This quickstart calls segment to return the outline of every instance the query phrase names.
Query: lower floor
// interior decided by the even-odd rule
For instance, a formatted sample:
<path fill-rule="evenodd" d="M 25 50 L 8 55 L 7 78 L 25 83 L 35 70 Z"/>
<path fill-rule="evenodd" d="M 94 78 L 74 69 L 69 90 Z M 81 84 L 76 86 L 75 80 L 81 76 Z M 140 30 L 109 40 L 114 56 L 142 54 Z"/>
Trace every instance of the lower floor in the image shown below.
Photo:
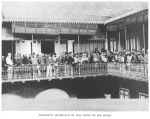
<path fill-rule="evenodd" d="M 114 76 L 98 76 L 96 77 L 86 77 L 86 79 L 82 77 L 80 78 L 75 78 L 73 79 L 69 78 L 65 78 L 61 80 L 57 79 L 54 79 L 50 81 L 48 80 L 44 80 L 39 82 L 34 80 L 32 81 L 28 81 L 24 83 L 20 82 L 8 83 L 3 83 L 2 86 L 2 93 L 3 95 L 10 94 L 16 95 L 22 98 L 30 98 L 34 99 L 40 94 L 44 91 L 52 89 L 60 89 L 64 91 L 68 94 L 70 98 L 75 97 L 79 99 L 88 99 L 105 98 L 106 95 L 110 95 L 111 97 L 112 98 L 117 99 L 121 98 L 122 99 L 148 99 L 149 97 L 148 87 L 148 83 L 146 82 L 139 81 L 127 79 L 128 78 L 122 78 Z"/>
<path fill-rule="evenodd" d="M 19 40 L 17 41 L 2 41 L 2 55 L 5 56 L 10 52 L 11 53 L 14 55 L 16 53 L 27 54 L 31 54 L 33 52 L 37 54 L 41 54 L 42 53 L 47 54 L 55 52 L 58 55 L 60 55 L 65 52 L 70 52 L 74 53 L 87 52 L 94 51 L 97 47 L 100 52 L 101 50 L 101 49 L 105 47 L 105 43 L 104 40 L 83 40 L 78 42 L 77 40 L 66 40 L 60 41 L 60 46 L 58 40 L 50 41 L 46 40 L 48 41 L 34 40 L 35 41 L 29 40 Z"/>

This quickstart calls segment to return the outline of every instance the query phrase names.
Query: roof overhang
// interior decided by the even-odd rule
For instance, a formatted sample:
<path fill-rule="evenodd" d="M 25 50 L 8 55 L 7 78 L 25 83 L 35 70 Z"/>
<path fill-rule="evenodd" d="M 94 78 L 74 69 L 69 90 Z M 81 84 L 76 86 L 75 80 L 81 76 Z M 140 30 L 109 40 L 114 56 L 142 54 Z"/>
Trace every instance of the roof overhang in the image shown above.
<path fill-rule="evenodd" d="M 3 2 L 2 11 L 3 19 L 1 19 L 5 22 L 38 22 L 59 23 L 64 23 L 83 24 L 106 24 L 122 18 L 133 14 L 141 11 L 144 9 L 148 9 L 148 2 L 92 2 L 86 1 L 88 2 Z"/>
<path fill-rule="evenodd" d="M 145 10 L 147 9 L 141 9 L 135 10 L 136 9 L 129 11 L 125 13 L 111 18 L 106 20 L 105 23 L 106 24 L 107 24 L 112 22 L 126 17 L 140 12 Z"/>

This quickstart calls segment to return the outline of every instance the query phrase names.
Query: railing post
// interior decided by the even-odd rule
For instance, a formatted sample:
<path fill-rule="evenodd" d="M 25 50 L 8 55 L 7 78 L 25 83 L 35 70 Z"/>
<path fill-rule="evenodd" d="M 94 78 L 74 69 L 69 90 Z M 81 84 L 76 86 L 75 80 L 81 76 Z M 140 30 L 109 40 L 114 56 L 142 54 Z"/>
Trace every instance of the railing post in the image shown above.
<path fill-rule="evenodd" d="M 81 72 L 80 66 L 80 62 L 79 65 L 79 77 L 80 75 L 80 70 Z"/>
<path fill-rule="evenodd" d="M 105 75 L 109 74 L 108 73 L 108 68 L 107 67 L 108 63 L 106 61 L 105 66 Z"/>
<path fill-rule="evenodd" d="M 146 67 L 145 62 L 143 66 L 144 68 L 144 79 L 146 79 Z"/>
<path fill-rule="evenodd" d="M 57 66 L 53 65 L 54 72 L 54 76 L 57 77 L 56 71 L 56 67 Z"/>
<path fill-rule="evenodd" d="M 119 63 L 120 71 L 120 75 L 122 75 L 122 67 L 121 63 Z"/>
<path fill-rule="evenodd" d="M 64 65 L 65 67 L 65 77 L 66 75 L 66 64 Z"/>
<path fill-rule="evenodd" d="M 71 70 L 71 75 L 73 78 L 73 68 L 72 64 L 70 64 Z"/>

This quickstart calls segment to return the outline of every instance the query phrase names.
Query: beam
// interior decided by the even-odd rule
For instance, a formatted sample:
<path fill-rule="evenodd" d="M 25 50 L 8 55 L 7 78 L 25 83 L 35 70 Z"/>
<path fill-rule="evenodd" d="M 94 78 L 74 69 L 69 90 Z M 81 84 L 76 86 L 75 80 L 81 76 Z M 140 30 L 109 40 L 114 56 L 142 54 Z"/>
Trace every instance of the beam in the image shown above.
<path fill-rule="evenodd" d="M 105 43 L 105 50 L 108 50 L 108 41 L 107 36 L 107 32 L 106 30 L 106 34 L 105 38 L 106 36 Z"/>
<path fill-rule="evenodd" d="M 33 33 L 32 36 L 32 52 L 31 52 L 33 55 Z"/>
<path fill-rule="evenodd" d="M 119 52 L 121 48 L 120 47 L 120 30 L 119 33 L 119 45 L 118 50 Z"/>
<path fill-rule="evenodd" d="M 58 42 L 59 48 L 58 46 L 59 50 L 58 48 L 59 53 L 58 56 L 60 56 L 60 35 L 58 35 Z"/>
<path fill-rule="evenodd" d="M 144 56 L 145 54 L 145 50 L 146 52 L 145 45 L 145 26 L 143 22 L 143 36 L 144 48 Z"/>
<path fill-rule="evenodd" d="M 13 55 L 13 51 L 14 53 L 13 48 L 13 32 L 12 35 L 12 60 L 14 56 Z"/>
<path fill-rule="evenodd" d="M 79 44 L 79 39 L 80 41 L 79 36 L 78 34 L 78 54 L 79 52 L 79 47 L 80 49 Z"/>
<path fill-rule="evenodd" d="M 127 40 L 126 35 L 126 21 L 125 19 L 125 24 L 124 28 L 125 32 L 125 41 L 124 46 L 125 44 L 125 48 L 127 51 L 126 46 L 126 38 Z"/>

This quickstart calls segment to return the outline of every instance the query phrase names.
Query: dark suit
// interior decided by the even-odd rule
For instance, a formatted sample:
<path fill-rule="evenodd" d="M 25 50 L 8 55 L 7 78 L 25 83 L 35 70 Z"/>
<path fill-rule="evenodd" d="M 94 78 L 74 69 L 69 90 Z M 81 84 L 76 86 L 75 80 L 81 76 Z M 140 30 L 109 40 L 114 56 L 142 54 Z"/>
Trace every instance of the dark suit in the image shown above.
<path fill-rule="evenodd" d="M 74 59 L 70 56 L 68 56 L 67 59 L 67 64 L 72 64 L 73 61 L 74 63 Z"/>
<path fill-rule="evenodd" d="M 19 58 L 18 59 L 18 64 L 21 65 L 23 64 L 22 60 L 24 59 L 21 57 Z"/>
<path fill-rule="evenodd" d="M 2 67 L 3 69 L 7 69 L 7 66 L 4 65 L 6 65 L 6 61 L 4 60 L 2 60 Z"/>
<path fill-rule="evenodd" d="M 16 66 L 20 65 L 19 64 L 18 59 L 16 58 L 13 59 L 13 64 Z"/>
<path fill-rule="evenodd" d="M 26 57 L 24 57 L 22 62 L 24 63 L 22 64 L 29 64 L 29 59 Z"/>
<path fill-rule="evenodd" d="M 112 62 L 113 58 L 112 54 L 111 56 L 109 55 L 108 55 L 108 62 Z"/>
<path fill-rule="evenodd" d="M 127 55 L 125 55 L 124 59 L 124 63 L 128 62 L 127 61 Z"/>

